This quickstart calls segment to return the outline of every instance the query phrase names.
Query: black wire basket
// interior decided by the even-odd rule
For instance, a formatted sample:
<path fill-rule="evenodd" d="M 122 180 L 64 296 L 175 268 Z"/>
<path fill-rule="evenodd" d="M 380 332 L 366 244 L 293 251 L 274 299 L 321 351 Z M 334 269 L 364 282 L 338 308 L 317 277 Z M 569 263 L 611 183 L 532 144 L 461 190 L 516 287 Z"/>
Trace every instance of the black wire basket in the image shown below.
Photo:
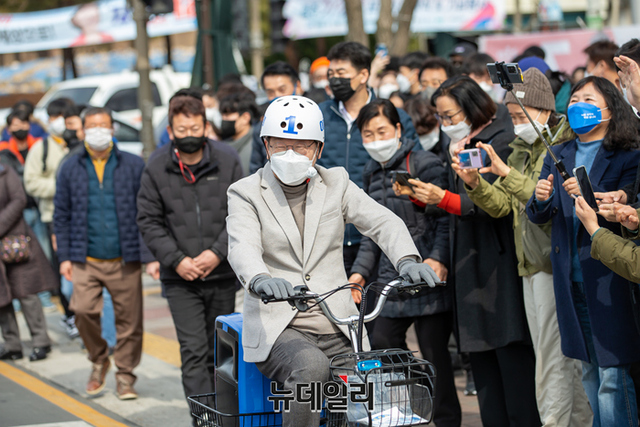
<path fill-rule="evenodd" d="M 426 360 L 416 358 L 411 351 L 392 349 L 386 350 L 354 353 L 335 356 L 331 361 L 331 376 L 334 383 L 342 385 L 349 398 L 345 410 L 344 406 L 337 410 L 328 404 L 328 427 L 358 427 L 362 426 L 379 427 L 426 425 L 432 421 L 434 390 L 436 375 L 435 366 Z"/>
<path fill-rule="evenodd" d="M 202 427 L 278 427 L 282 426 L 282 414 L 273 412 L 254 413 L 246 414 L 228 414 L 221 412 L 216 409 L 216 402 L 215 393 L 198 395 L 188 397 L 188 400 L 193 421 L 195 426 Z"/>

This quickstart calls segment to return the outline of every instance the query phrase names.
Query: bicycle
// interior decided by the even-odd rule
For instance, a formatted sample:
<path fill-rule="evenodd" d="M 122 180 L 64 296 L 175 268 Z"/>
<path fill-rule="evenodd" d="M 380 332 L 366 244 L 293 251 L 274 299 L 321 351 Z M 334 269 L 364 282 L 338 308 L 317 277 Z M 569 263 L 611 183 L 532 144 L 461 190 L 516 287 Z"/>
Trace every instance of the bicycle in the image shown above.
<path fill-rule="evenodd" d="M 262 296 L 263 303 L 287 301 L 292 306 L 301 311 L 309 310 L 310 301 L 314 301 L 335 325 L 347 325 L 353 352 L 336 356 L 330 361 L 331 382 L 351 396 L 351 400 L 339 410 L 333 410 L 328 404 L 321 424 L 328 427 L 393 426 L 409 426 L 429 424 L 433 415 L 433 395 L 436 372 L 435 366 L 426 360 L 416 358 L 412 351 L 397 349 L 362 351 L 362 332 L 364 325 L 379 316 L 384 304 L 393 290 L 413 294 L 426 284 L 410 284 L 398 278 L 385 285 L 372 312 L 365 315 L 366 292 L 363 292 L 360 314 L 338 319 L 324 301 L 337 291 L 351 289 L 352 285 L 345 285 L 323 295 L 308 290 L 307 286 L 296 286 L 294 296 L 280 300 Z M 279 411 L 247 414 L 228 414 L 217 411 L 215 403 L 215 393 L 188 397 L 193 418 L 200 427 L 254 426 L 273 427 L 282 425 Z M 353 400 L 353 388 L 365 391 L 366 398 Z"/>

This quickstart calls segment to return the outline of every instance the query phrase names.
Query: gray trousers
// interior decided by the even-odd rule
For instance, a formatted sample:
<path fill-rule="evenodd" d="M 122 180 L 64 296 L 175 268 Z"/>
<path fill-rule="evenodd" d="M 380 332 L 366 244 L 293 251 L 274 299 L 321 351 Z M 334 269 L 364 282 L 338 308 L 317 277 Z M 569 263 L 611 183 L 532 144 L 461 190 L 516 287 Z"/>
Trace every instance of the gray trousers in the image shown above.
<path fill-rule="evenodd" d="M 350 341 L 344 334 L 321 335 L 303 332 L 287 327 L 276 340 L 267 360 L 263 362 L 256 363 L 257 368 L 267 377 L 284 385 L 284 390 L 293 390 L 295 394 L 296 384 L 307 384 L 318 381 L 325 382 L 330 379 L 330 372 L 329 365 L 331 357 L 341 354 L 352 352 Z M 320 412 L 312 412 L 308 403 L 296 403 L 292 400 L 289 412 L 283 412 L 283 427 L 304 427 L 318 426 L 320 421 Z"/>
<path fill-rule="evenodd" d="M 40 300 L 38 296 L 34 294 L 24 298 L 19 299 L 22 311 L 31 334 L 33 347 L 45 347 L 51 344 L 50 339 L 47 333 L 46 321 Z M 9 351 L 21 351 L 22 349 L 19 330 L 13 304 L 9 304 L 0 308 L 0 327 L 5 344 L 5 349 Z"/>

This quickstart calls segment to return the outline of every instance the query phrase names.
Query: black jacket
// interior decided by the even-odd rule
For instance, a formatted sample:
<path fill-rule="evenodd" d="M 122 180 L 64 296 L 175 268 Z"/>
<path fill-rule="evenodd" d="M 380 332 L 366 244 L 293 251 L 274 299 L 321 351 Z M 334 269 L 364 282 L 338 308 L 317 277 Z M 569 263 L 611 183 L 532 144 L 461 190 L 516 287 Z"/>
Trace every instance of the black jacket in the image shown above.
<path fill-rule="evenodd" d="M 449 221 L 446 216 L 425 214 L 425 209 L 412 202 L 408 196 L 396 196 L 392 188 L 392 171 L 410 171 L 412 175 L 424 182 L 429 182 L 442 188 L 447 188 L 447 174 L 440 159 L 434 153 L 423 151 L 412 151 L 415 142 L 403 139 L 402 145 L 393 157 L 384 167 L 372 159 L 366 164 L 363 173 L 363 188 L 371 197 L 391 210 L 404 221 L 423 259 L 432 258 L 449 267 Z M 424 290 L 417 296 L 405 301 L 388 301 L 381 314 L 386 317 L 411 317 L 432 314 L 450 310 L 452 306 L 450 289 L 446 286 L 433 289 Z M 351 270 L 352 273 L 359 273 L 368 278 L 375 274 L 372 270 L 379 258 L 378 280 L 385 283 L 398 276 L 398 272 L 387 257 L 371 239 L 365 237 L 362 241 L 357 257 Z"/>
<path fill-rule="evenodd" d="M 234 273 L 226 260 L 228 240 L 226 229 L 227 203 L 226 193 L 229 186 L 243 176 L 240 160 L 235 150 L 218 141 L 209 141 L 205 146 L 203 159 L 199 164 L 190 167 L 196 178 L 195 184 L 188 184 L 181 173 L 173 144 L 168 144 L 158 149 L 151 157 L 143 173 L 140 191 L 138 195 L 138 212 L 137 221 L 144 240 L 161 265 L 161 279 L 164 283 L 185 282 L 174 270 L 186 256 L 195 257 L 209 248 L 223 261 L 205 280 L 211 280 L 234 277 Z"/>
<path fill-rule="evenodd" d="M 513 220 L 511 215 L 498 219 L 494 219 L 473 203 L 467 195 L 462 181 L 449 166 L 450 191 L 459 194 L 461 199 L 461 216 L 451 215 L 450 230 L 452 234 L 452 263 L 455 267 L 450 270 L 449 283 L 454 286 L 457 336 L 460 349 L 464 352 L 477 352 L 495 349 L 517 342 L 531 344 L 524 308 L 522 281 L 518 274 L 516 253 L 513 232 Z M 490 143 L 505 164 L 512 149 L 509 145 L 515 138 L 512 122 L 505 106 L 499 105 L 496 115 L 491 124 L 481 131 L 465 148 L 474 148 L 477 142 Z M 443 144 L 450 163 L 449 138 L 445 136 Z M 492 184 L 498 177 L 493 174 L 483 174 L 484 178 Z M 485 167 L 490 163 L 487 157 Z"/>

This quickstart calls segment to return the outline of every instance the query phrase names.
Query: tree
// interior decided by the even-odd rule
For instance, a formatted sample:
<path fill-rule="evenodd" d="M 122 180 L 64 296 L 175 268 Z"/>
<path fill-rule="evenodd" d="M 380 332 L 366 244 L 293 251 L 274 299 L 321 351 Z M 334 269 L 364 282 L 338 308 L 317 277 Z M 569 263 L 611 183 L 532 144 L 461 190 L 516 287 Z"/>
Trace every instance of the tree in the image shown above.
<path fill-rule="evenodd" d="M 393 0 L 380 0 L 380 10 L 377 24 L 376 39 L 378 43 L 383 43 L 387 45 L 391 55 L 399 56 L 404 54 L 408 48 L 410 32 L 410 26 L 412 17 L 418 0 L 404 0 L 398 15 L 394 18 L 392 11 L 393 4 Z M 362 4 L 361 0 L 345 0 L 345 7 L 347 16 L 349 31 L 346 40 L 357 41 L 369 47 L 369 39 L 364 30 L 362 11 Z M 395 22 L 398 26 L 395 35 L 393 33 L 393 26 Z"/>
<path fill-rule="evenodd" d="M 418 0 L 404 0 L 403 4 L 396 18 L 398 25 L 393 44 L 391 46 L 390 51 L 391 55 L 395 55 L 399 56 L 405 54 L 407 50 L 409 42 L 410 25 L 411 23 L 414 10 Z"/>
<path fill-rule="evenodd" d="M 347 17 L 348 27 L 349 28 L 347 36 L 347 40 L 351 41 L 355 41 L 369 47 L 369 40 L 368 35 L 364 32 L 364 27 L 362 11 L 362 5 L 360 0 L 345 0 L 345 8 Z"/>

